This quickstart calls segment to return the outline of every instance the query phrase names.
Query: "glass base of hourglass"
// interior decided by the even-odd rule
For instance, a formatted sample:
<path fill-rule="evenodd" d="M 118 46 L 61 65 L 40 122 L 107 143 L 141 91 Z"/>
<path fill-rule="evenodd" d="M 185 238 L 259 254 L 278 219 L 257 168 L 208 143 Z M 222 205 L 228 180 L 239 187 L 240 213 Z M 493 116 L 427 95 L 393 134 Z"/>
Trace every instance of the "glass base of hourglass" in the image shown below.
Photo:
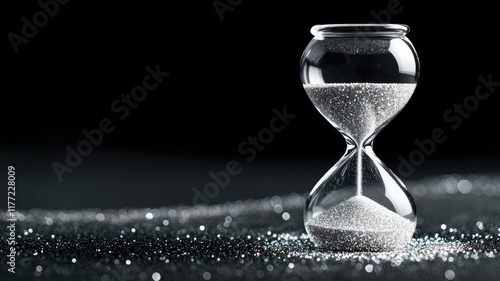
<path fill-rule="evenodd" d="M 374 154 L 371 145 L 360 147 L 349 145 L 344 155 L 320 180 L 311 192 L 307 200 L 304 216 L 306 230 L 317 247 L 330 250 L 351 251 L 384 251 L 400 248 L 407 244 L 415 231 L 416 223 L 416 211 L 414 202 L 404 185 Z"/>

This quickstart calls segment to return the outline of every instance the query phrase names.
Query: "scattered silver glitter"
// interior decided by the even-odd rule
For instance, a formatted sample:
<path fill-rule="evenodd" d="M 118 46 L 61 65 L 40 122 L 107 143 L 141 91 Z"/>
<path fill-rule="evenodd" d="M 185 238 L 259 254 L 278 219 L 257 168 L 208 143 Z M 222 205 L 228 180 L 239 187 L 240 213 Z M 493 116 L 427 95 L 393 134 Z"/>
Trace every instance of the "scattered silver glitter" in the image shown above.
<path fill-rule="evenodd" d="M 209 272 L 205 272 L 204 274 L 203 272 L 203 279 L 206 280 L 210 280 L 211 278 L 211 274 Z"/>
<path fill-rule="evenodd" d="M 159 281 L 161 279 L 161 275 L 157 272 L 156 272 L 152 274 L 152 279 L 155 281 Z"/>
<path fill-rule="evenodd" d="M 86 280 L 151 280 L 155 272 L 163 280 L 224 280 L 403 280 L 407 281 L 434 280 L 447 280 L 453 276 L 453 280 L 499 280 L 500 244 L 500 174 L 449 174 L 428 177 L 420 180 L 407 181 L 407 186 L 420 207 L 419 220 L 414 236 L 405 247 L 385 252 L 356 252 L 334 251 L 316 248 L 304 230 L 302 217 L 306 194 L 294 193 L 262 199 L 250 199 L 210 206 L 169 206 L 153 210 L 128 208 L 118 209 L 54 210 L 33 209 L 16 211 L 17 222 L 16 257 L 16 274 L 7 273 L 7 262 L 0 263 L 0 280 L 71 280 L 75 281 Z M 7 247 L 0 247 L 0 256 L 5 258 L 9 253 Z M 284 212 L 278 215 L 273 209 L 279 202 Z M 7 227 L 0 228 L 0 236 L 8 237 Z M 8 213 L 0 211 L 0 219 L 6 221 Z M 291 216 L 285 221 L 282 216 L 286 212 Z M 45 218 L 52 218 L 53 224 L 47 224 Z M 154 214 L 152 219 L 145 218 L 148 213 Z"/>
<path fill-rule="evenodd" d="M 328 84 L 307 84 L 303 85 L 306 92 L 315 106 L 325 118 L 331 122 L 338 130 L 345 133 L 351 137 L 359 144 L 368 137 L 372 135 L 376 130 L 400 112 L 410 99 L 415 89 L 416 84 L 406 83 L 330 83 Z"/>
<path fill-rule="evenodd" d="M 365 196 L 357 195 L 325 211 L 318 216 L 307 222 L 306 227 L 313 241 L 321 248 L 333 250 L 350 251 L 384 251 L 397 249 L 402 247 L 409 242 L 415 229 L 415 223 L 393 212 Z"/>
<path fill-rule="evenodd" d="M 448 270 L 445 272 L 445 276 L 447 280 L 453 280 L 455 278 L 455 274 L 453 270 Z"/>
<path fill-rule="evenodd" d="M 290 214 L 288 212 L 284 212 L 282 215 L 283 220 L 285 220 L 286 221 L 290 219 Z"/>

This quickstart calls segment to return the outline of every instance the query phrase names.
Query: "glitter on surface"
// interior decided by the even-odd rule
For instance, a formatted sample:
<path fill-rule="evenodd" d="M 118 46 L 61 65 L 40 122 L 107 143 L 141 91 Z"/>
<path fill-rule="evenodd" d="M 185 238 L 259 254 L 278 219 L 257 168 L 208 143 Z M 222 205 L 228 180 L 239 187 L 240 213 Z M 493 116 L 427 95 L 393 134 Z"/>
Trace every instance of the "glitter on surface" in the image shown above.
<path fill-rule="evenodd" d="M 415 223 L 393 212 L 365 196 L 358 195 L 352 197 L 345 201 L 322 213 L 308 222 L 306 226 L 311 237 L 318 247 L 331 250 L 354 251 L 382 251 L 393 250 L 405 246 L 411 238 L 415 229 Z"/>
<path fill-rule="evenodd" d="M 324 117 L 331 122 L 334 127 L 350 136 L 358 144 L 371 135 L 384 124 L 392 119 L 396 114 L 400 112 L 410 99 L 416 87 L 416 84 L 406 83 L 328 83 L 326 84 L 304 84 L 303 86 L 306 92 L 315 106 Z"/>
<path fill-rule="evenodd" d="M 490 280 L 500 280 L 498 265 L 500 261 L 500 174 L 448 174 L 405 182 L 420 209 L 416 231 L 408 245 L 399 249 L 383 252 L 349 252 L 317 249 L 305 233 L 302 216 L 306 196 L 293 193 L 272 198 L 252 199 L 209 206 L 182 206 L 151 209 L 121 209 L 51 210 L 33 209 L 16 212 L 18 227 L 16 241 L 16 274 L 7 273 L 7 247 L 0 247 L 0 280 L 18 281 L 45 280 L 100 281 L 153 280 L 153 275 L 164 280 L 391 280 L 419 281 L 424 280 Z M 279 198 L 283 211 L 290 214 L 289 220 L 285 220 L 273 210 Z M 8 236 L 7 227 L 1 227 L 0 234 L 3 238 Z M 468 181 L 466 193 L 456 191 Z M 7 212 L 0 212 L 0 218 L 5 222 Z M 145 217 L 149 213 L 155 215 L 150 220 Z M 46 224 L 46 218 L 52 218 L 52 224 Z M 202 224 L 206 229 L 200 230 Z"/>

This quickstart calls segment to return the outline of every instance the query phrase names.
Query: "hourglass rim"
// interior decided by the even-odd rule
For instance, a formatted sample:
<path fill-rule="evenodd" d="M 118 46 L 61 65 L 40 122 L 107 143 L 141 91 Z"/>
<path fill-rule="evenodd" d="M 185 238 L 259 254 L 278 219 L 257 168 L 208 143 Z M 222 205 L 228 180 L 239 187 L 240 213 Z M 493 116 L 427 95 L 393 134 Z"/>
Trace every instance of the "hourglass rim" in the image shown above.
<path fill-rule="evenodd" d="M 353 37 L 359 38 L 360 37 L 402 37 L 409 33 L 410 29 L 408 25 L 402 24 L 384 24 L 368 23 L 366 24 L 325 24 L 313 26 L 309 32 L 317 38 L 325 38 L 334 37 L 338 38 Z"/>

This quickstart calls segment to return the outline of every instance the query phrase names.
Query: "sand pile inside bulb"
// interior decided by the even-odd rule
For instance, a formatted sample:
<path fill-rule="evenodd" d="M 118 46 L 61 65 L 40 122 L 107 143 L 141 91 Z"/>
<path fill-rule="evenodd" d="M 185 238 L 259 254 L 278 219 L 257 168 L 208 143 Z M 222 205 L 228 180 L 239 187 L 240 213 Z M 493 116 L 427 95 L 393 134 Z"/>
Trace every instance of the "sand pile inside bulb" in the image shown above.
<path fill-rule="evenodd" d="M 315 218 L 311 219 L 306 225 L 309 235 L 318 247 L 330 250 L 351 251 L 388 251 L 403 247 L 411 238 L 415 229 L 415 223 L 393 212 L 365 196 L 359 195 L 347 200 L 324 212 Z"/>
<path fill-rule="evenodd" d="M 308 95 L 315 106 L 325 118 L 331 122 L 340 130 L 348 135 L 359 144 L 360 143 L 375 132 L 375 130 L 387 122 L 402 110 L 411 97 L 416 87 L 416 84 L 408 83 L 328 83 L 326 84 L 304 84 L 303 86 Z"/>

